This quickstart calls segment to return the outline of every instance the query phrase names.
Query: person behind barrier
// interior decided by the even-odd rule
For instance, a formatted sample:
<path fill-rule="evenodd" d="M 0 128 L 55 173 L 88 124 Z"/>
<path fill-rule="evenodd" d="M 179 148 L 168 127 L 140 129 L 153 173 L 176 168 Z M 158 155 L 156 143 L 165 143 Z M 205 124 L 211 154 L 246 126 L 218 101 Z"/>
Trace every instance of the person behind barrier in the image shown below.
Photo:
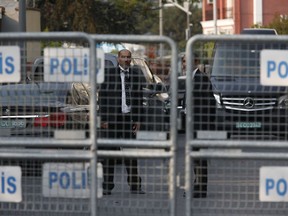
<path fill-rule="evenodd" d="M 213 116 L 214 118 L 215 101 L 213 96 L 212 87 L 210 80 L 206 73 L 204 73 L 203 67 L 199 64 L 200 62 L 198 55 L 194 54 L 194 67 L 192 73 L 192 79 L 194 79 L 193 86 L 193 93 L 192 91 L 194 101 L 192 103 L 193 108 L 192 113 L 194 116 L 194 125 L 193 123 L 194 132 L 193 137 L 197 139 L 197 131 L 209 130 L 213 130 Z M 207 160 L 203 159 L 196 159 L 198 160 L 193 160 L 193 162 L 195 177 L 193 192 L 193 198 L 205 198 L 207 195 L 208 171 L 208 165 Z M 186 75 L 186 58 L 184 55 L 182 58 L 182 70 Z M 193 148 L 193 151 L 199 151 L 201 148 Z"/>
<path fill-rule="evenodd" d="M 194 65 L 192 77 L 193 78 L 196 72 L 203 72 L 204 70 L 203 65 L 200 64 L 200 60 L 197 54 L 193 54 L 194 56 L 194 62 L 193 67 Z M 182 75 L 185 76 L 186 76 L 187 67 L 186 56 L 187 55 L 183 55 L 181 59 L 181 63 Z"/>
<path fill-rule="evenodd" d="M 142 120 L 143 110 L 143 86 L 145 83 L 145 78 L 144 78 L 140 68 L 131 65 L 131 51 L 124 49 L 118 52 L 118 57 L 117 59 L 118 63 L 117 67 L 105 69 L 105 81 L 101 85 L 99 91 L 99 114 L 101 118 L 101 130 L 99 135 L 101 138 L 134 139 L 136 138 L 136 133 L 140 128 Z M 145 194 L 141 187 L 141 179 L 138 174 L 138 166 L 137 159 L 130 159 L 125 158 L 124 161 L 127 173 L 127 180 L 130 187 L 130 192 L 137 194 Z M 114 169 L 116 158 L 107 158 L 103 160 L 103 175 L 104 179 L 103 186 L 103 195 L 110 195 L 112 190 L 114 187 Z M 116 146 L 117 147 L 102 147 L 107 150 L 120 150 L 120 148 Z"/>

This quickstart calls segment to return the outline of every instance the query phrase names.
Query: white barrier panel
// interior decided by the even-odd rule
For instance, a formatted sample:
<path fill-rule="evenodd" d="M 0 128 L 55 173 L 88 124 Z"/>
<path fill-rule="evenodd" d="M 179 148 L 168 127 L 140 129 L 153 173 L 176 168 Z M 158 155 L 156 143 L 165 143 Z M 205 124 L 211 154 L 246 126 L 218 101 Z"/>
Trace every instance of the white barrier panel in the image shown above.
<path fill-rule="evenodd" d="M 88 83 L 90 79 L 89 54 L 89 48 L 44 48 L 44 82 L 84 82 Z M 102 49 L 97 49 L 97 83 L 102 83 L 104 80 L 104 53 Z"/>
<path fill-rule="evenodd" d="M 20 48 L 17 46 L 1 46 L 0 49 L 0 83 L 9 83 L 20 82 L 21 78 L 20 70 L 21 66 L 20 53 Z"/>
<path fill-rule="evenodd" d="M 259 195 L 260 197 L 260 201 L 279 202 L 287 202 L 288 200 L 288 167 L 261 167 L 260 170 L 260 191 Z"/>
<path fill-rule="evenodd" d="M 288 51 L 284 50 L 262 50 L 261 53 L 261 83 L 262 85 L 275 86 L 287 86 L 288 84 L 288 61 L 287 59 Z"/>
<path fill-rule="evenodd" d="M 77 198 L 90 198 L 90 163 L 43 163 L 42 188 L 44 198 L 45 197 L 54 197 Z M 102 197 L 102 182 L 103 174 L 101 162 L 97 164 L 98 180 L 98 197 Z"/>
<path fill-rule="evenodd" d="M 17 166 L 0 166 L 0 176 L 1 174 L 0 183 L 0 202 L 21 202 L 22 200 L 22 196 L 21 177 L 21 168 Z"/>

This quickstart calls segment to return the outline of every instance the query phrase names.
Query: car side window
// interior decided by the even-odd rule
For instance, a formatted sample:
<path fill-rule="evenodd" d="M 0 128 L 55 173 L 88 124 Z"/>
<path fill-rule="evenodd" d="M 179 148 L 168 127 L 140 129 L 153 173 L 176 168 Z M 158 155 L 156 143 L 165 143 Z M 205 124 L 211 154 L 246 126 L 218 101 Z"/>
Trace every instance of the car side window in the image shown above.
<path fill-rule="evenodd" d="M 113 62 L 109 60 L 105 60 L 105 68 L 113 68 L 114 66 Z"/>
<path fill-rule="evenodd" d="M 44 81 L 44 76 L 43 63 L 42 63 L 38 65 L 34 72 L 32 76 L 33 76 L 33 81 L 40 82 Z"/>

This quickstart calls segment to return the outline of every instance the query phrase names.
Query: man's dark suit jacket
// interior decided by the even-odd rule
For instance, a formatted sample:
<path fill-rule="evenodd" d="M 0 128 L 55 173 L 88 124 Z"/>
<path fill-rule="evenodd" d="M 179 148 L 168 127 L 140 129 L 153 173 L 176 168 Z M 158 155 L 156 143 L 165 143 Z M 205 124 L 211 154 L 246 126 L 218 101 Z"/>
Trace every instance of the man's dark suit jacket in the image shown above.
<path fill-rule="evenodd" d="M 193 112 L 194 118 L 194 130 L 213 130 L 215 127 L 214 123 L 215 113 L 215 109 L 216 105 L 212 89 L 212 85 L 208 76 L 202 72 L 198 70 L 197 71 L 194 76 L 194 83 L 193 94 L 194 102 L 193 106 L 194 106 Z"/>
<path fill-rule="evenodd" d="M 127 122 L 123 123 L 123 116 L 125 115 L 129 119 L 134 122 L 142 122 L 143 116 L 143 87 L 145 84 L 145 79 L 142 72 L 140 68 L 134 66 L 129 68 L 129 83 L 131 91 L 131 112 L 128 114 L 123 114 L 121 110 L 122 96 L 120 69 L 119 67 L 105 69 L 105 78 L 104 83 L 100 84 L 99 95 L 99 114 L 101 118 L 101 122 L 108 122 L 108 130 L 103 129 L 100 136 L 108 138 L 119 138 L 119 133 L 127 127 Z M 131 132 L 132 134 L 132 127 Z"/>

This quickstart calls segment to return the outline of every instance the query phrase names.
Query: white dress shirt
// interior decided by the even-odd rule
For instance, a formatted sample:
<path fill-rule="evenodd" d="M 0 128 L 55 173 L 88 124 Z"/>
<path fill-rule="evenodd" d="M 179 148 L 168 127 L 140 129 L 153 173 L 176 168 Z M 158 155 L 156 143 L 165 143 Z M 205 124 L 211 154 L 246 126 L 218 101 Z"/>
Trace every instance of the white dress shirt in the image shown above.
<path fill-rule="evenodd" d="M 126 101 L 125 86 L 125 72 L 128 72 L 129 75 L 129 69 L 124 70 L 121 66 L 119 66 L 121 70 L 120 74 L 121 80 L 122 97 L 121 109 L 122 113 L 130 113 L 131 111 L 131 105 L 129 106 L 127 106 Z"/>

